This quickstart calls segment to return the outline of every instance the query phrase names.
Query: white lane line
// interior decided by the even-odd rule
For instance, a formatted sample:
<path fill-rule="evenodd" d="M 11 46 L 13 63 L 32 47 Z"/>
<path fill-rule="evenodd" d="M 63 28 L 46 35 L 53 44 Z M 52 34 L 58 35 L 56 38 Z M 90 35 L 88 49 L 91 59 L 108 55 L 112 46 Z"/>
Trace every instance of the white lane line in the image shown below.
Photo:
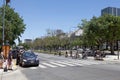
<path fill-rule="evenodd" d="M 33 70 L 38 68 L 36 67 L 30 67 L 30 69 L 34 69 Z"/>
<path fill-rule="evenodd" d="M 65 67 L 67 66 L 59 63 L 53 62 L 49 62 L 50 63 L 61 67 Z"/>
<path fill-rule="evenodd" d="M 51 67 L 58 67 L 53 65 L 52 64 L 46 63 L 41 63 L 41 64 Z"/>
<path fill-rule="evenodd" d="M 58 63 L 70 66 L 77 66 L 66 62 L 56 61 Z"/>
<path fill-rule="evenodd" d="M 78 62 L 84 65 L 93 65 L 91 63 L 87 62 Z"/>
<path fill-rule="evenodd" d="M 87 62 L 79 61 L 81 62 L 73 61 L 76 63 L 83 65 L 91 65 L 91 63 Z"/>
<path fill-rule="evenodd" d="M 47 67 L 40 64 L 39 63 L 39 67 L 42 68 L 47 68 Z"/>
<path fill-rule="evenodd" d="M 75 62 L 66 62 L 68 63 L 79 66 L 83 66 L 83 64 Z"/>
<path fill-rule="evenodd" d="M 95 62 L 90 62 L 88 63 L 95 64 L 99 64 L 101 63 Z"/>

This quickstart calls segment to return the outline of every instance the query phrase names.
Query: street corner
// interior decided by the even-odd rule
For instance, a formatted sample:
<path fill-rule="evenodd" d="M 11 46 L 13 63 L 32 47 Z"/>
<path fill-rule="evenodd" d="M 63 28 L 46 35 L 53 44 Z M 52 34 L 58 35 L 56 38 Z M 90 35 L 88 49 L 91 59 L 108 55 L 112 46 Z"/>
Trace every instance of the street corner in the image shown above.
<path fill-rule="evenodd" d="M 18 71 L 18 69 L 14 70 L 9 70 L 5 71 L 2 69 L 0 69 L 0 73 L 1 77 L 3 74 L 4 76 L 14 74 Z"/>
<path fill-rule="evenodd" d="M 0 75 L 2 75 L 3 71 L 3 69 L 0 69 Z"/>
<path fill-rule="evenodd" d="M 18 70 L 18 66 L 16 65 L 14 65 L 13 64 L 12 69 L 6 69 L 6 70 L 2 68 L 0 70 L 0 75 L 13 73 Z"/>
<path fill-rule="evenodd" d="M 18 69 L 18 64 L 17 66 L 15 61 L 13 61 L 12 65 L 12 69 L 13 71 Z"/>
<path fill-rule="evenodd" d="M 116 63 L 120 63 L 120 60 L 118 56 L 114 55 L 107 55 L 104 59 L 104 61 Z"/>

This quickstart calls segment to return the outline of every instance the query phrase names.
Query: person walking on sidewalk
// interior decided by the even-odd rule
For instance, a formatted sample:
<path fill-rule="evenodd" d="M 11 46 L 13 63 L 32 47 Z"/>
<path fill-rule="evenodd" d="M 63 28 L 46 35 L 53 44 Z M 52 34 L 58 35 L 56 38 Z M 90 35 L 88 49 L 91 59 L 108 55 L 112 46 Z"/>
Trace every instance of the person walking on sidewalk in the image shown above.
<path fill-rule="evenodd" d="M 65 57 L 68 57 L 68 52 L 66 50 L 65 55 Z"/>
<path fill-rule="evenodd" d="M 10 50 L 8 56 L 8 69 L 12 70 L 12 50 Z"/>
<path fill-rule="evenodd" d="M 3 51 L 4 50 L 0 49 L 0 68 L 3 68 L 4 58 Z"/>
<path fill-rule="evenodd" d="M 87 51 L 83 51 L 82 55 L 82 59 L 87 59 Z"/>

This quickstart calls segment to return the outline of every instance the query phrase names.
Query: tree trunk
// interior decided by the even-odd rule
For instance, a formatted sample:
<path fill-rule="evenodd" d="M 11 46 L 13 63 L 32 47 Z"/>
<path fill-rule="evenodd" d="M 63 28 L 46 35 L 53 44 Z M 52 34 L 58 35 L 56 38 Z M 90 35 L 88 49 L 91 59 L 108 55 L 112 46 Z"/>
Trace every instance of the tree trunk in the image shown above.
<path fill-rule="evenodd" d="M 110 42 L 110 47 L 111 55 L 114 55 L 114 43 L 112 42 Z"/>
<path fill-rule="evenodd" d="M 118 40 L 114 43 L 116 43 L 116 50 L 120 49 L 119 48 L 118 44 Z"/>

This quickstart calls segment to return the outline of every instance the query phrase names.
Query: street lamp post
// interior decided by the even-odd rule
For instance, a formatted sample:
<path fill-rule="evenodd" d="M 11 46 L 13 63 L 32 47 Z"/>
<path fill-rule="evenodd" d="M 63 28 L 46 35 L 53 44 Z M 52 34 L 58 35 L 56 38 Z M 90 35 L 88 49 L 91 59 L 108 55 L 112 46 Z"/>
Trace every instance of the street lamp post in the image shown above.
<path fill-rule="evenodd" d="M 120 45 L 119 47 L 120 41 L 117 41 L 118 47 L 118 61 L 119 59 L 119 51 Z"/>
<path fill-rule="evenodd" d="M 9 0 L 3 0 L 3 10 L 2 23 L 2 46 L 3 54 L 6 60 L 8 58 L 8 54 L 10 49 L 10 46 L 7 44 L 5 44 L 5 13 L 6 5 L 11 1 Z M 7 40 L 7 42 L 8 42 L 8 41 Z"/>
<path fill-rule="evenodd" d="M 3 12 L 2 23 L 3 23 L 2 26 L 3 31 L 2 32 L 2 41 L 3 41 L 2 45 L 6 44 L 4 43 L 5 41 L 5 6 L 6 0 L 3 0 Z"/>

